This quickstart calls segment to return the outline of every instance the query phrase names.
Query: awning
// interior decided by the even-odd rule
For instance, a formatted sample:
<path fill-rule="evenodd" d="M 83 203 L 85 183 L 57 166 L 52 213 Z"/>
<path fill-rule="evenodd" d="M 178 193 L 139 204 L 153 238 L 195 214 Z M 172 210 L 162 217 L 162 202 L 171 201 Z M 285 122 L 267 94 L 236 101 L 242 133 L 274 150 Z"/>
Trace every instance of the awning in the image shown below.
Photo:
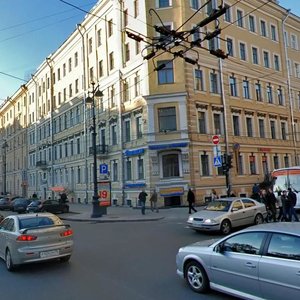
<path fill-rule="evenodd" d="M 49 189 L 54 192 L 65 192 L 65 187 L 61 186 L 56 186 L 54 187 L 50 187 Z"/>

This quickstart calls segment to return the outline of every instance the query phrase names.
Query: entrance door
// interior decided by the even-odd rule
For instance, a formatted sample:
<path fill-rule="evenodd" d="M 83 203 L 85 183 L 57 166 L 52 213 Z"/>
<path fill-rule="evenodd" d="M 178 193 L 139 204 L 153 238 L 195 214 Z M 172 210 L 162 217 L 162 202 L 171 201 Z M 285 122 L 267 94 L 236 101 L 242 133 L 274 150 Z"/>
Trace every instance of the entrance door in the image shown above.
<path fill-rule="evenodd" d="M 164 204 L 166 207 L 179 206 L 181 205 L 181 197 L 179 196 L 173 196 L 169 197 L 164 197 Z"/>

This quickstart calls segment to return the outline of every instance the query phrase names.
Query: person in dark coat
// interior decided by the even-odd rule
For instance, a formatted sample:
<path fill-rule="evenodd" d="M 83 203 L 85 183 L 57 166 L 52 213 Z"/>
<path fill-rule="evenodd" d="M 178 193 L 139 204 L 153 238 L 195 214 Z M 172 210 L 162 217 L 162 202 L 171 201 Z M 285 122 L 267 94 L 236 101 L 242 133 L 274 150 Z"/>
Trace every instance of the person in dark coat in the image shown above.
<path fill-rule="evenodd" d="M 299 219 L 296 212 L 295 207 L 297 201 L 297 197 L 295 193 L 293 192 L 291 188 L 288 188 L 288 196 L 287 196 L 290 201 L 290 205 L 288 213 L 289 215 L 289 220 L 292 221 L 293 216 L 295 220 L 295 221 L 299 222 Z"/>
<path fill-rule="evenodd" d="M 144 216 L 145 214 L 145 209 L 146 197 L 149 195 L 144 191 L 146 190 L 142 190 L 142 192 L 140 192 L 138 197 L 141 207 L 141 212 Z"/>
<path fill-rule="evenodd" d="M 189 214 L 191 214 L 192 209 L 195 213 L 196 212 L 198 211 L 194 208 L 195 198 L 194 192 L 190 189 L 188 191 L 187 197 L 187 201 L 189 205 Z"/>
<path fill-rule="evenodd" d="M 276 204 L 277 200 L 276 197 L 273 192 L 271 188 L 269 188 L 268 192 L 266 194 L 265 199 L 266 203 L 265 203 L 267 208 L 271 213 L 271 220 L 272 218 L 275 223 L 277 221 L 276 216 Z"/>

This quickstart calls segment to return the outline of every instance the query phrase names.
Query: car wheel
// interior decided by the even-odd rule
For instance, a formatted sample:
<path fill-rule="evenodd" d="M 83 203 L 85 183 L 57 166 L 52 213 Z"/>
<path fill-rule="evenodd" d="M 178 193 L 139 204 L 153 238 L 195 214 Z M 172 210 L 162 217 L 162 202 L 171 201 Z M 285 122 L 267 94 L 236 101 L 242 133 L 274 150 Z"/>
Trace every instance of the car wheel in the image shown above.
<path fill-rule="evenodd" d="M 15 265 L 13 264 L 11 254 L 9 249 L 6 250 L 5 259 L 6 267 L 8 271 L 14 271 L 15 269 Z"/>
<path fill-rule="evenodd" d="M 230 221 L 226 219 L 227 220 L 223 220 L 223 222 L 221 224 L 220 231 L 223 233 L 221 234 L 228 235 L 231 231 L 231 225 Z"/>
<path fill-rule="evenodd" d="M 263 216 L 261 214 L 257 214 L 255 217 L 254 223 L 255 225 L 262 224 L 264 221 Z"/>
<path fill-rule="evenodd" d="M 61 257 L 60 260 L 62 262 L 68 262 L 70 260 L 71 256 L 72 255 L 68 255 L 68 256 Z"/>
<path fill-rule="evenodd" d="M 186 265 L 185 270 L 185 278 L 187 283 L 191 289 L 195 292 L 200 293 L 204 293 L 208 291 L 209 287 L 209 281 L 206 273 L 204 269 L 201 265 L 201 264 L 196 261 L 191 261 Z"/>

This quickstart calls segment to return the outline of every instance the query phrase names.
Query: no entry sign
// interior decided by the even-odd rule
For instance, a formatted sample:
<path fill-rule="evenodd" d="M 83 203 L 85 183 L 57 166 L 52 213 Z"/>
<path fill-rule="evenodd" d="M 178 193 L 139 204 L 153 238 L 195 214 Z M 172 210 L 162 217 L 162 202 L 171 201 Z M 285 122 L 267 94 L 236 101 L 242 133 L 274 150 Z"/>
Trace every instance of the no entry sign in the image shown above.
<path fill-rule="evenodd" d="M 218 135 L 214 135 L 212 138 L 212 141 L 214 145 L 218 145 L 220 140 Z"/>

